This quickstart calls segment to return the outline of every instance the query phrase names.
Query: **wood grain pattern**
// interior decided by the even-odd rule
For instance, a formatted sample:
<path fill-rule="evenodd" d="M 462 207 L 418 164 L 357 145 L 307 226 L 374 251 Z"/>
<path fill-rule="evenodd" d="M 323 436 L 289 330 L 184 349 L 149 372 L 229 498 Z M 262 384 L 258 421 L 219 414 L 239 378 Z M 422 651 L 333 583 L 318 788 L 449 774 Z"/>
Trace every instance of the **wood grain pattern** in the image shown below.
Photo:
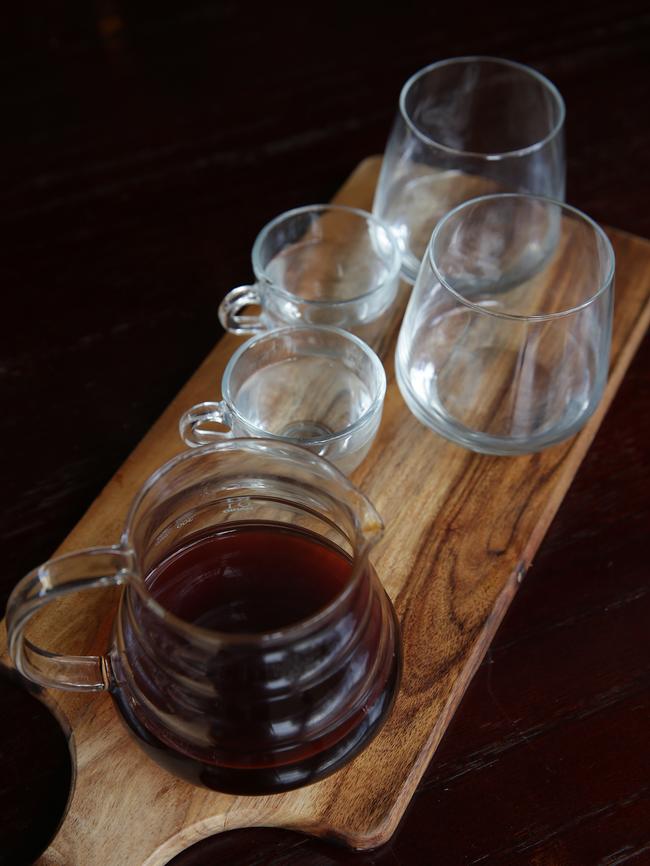
<path fill-rule="evenodd" d="M 380 434 L 370 455 L 353 476 L 384 517 L 388 530 L 373 559 L 401 618 L 405 648 L 405 672 L 402 690 L 388 724 L 369 749 L 331 779 L 293 793 L 260 798 L 236 798 L 205 791 L 174 780 L 146 758 L 129 739 L 107 696 L 46 695 L 70 724 L 76 761 L 76 782 L 68 814 L 54 842 L 38 863 L 77 866 L 112 864 L 158 866 L 198 839 L 229 828 L 258 825 L 291 827 L 337 837 L 358 848 L 372 848 L 389 838 L 491 639 L 611 401 L 650 317 L 650 243 L 612 230 L 618 268 L 611 379 L 599 410 L 579 436 L 542 454 L 516 458 L 500 458 L 471 454 L 435 436 L 410 416 L 395 386 L 391 365 L 387 363 L 389 386 Z M 224 338 L 114 477 L 60 550 L 116 540 L 128 503 L 144 479 L 161 462 L 181 450 L 176 428 L 178 416 L 194 402 L 215 397 L 222 369 L 238 340 Z M 66 651 L 100 652 L 107 646 L 112 604 L 103 592 L 68 600 L 35 626 L 34 637 Z M 378 169 L 377 158 L 363 162 L 338 199 L 367 208 Z"/>

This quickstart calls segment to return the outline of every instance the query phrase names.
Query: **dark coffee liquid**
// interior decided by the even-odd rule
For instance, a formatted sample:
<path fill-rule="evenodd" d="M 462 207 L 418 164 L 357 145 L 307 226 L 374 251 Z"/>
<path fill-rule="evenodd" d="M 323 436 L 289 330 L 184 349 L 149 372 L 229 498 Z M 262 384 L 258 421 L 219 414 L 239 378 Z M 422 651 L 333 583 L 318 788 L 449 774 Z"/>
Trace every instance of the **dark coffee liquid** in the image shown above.
<path fill-rule="evenodd" d="M 298 637 L 262 645 L 244 639 L 200 652 L 147 609 L 135 592 L 129 591 L 122 610 L 123 638 L 112 658 L 117 684 L 113 697 L 131 729 L 155 761 L 187 780 L 229 793 L 254 794 L 285 790 L 318 780 L 348 760 L 376 733 L 392 702 L 399 678 L 400 666 L 396 622 L 366 576 L 346 592 L 336 616 Z M 152 570 L 145 580 L 152 596 L 166 609 L 187 622 L 234 637 L 276 633 L 325 610 L 349 583 L 352 560 L 339 548 L 314 533 L 284 523 L 229 523 L 210 533 L 188 539 Z"/>
<path fill-rule="evenodd" d="M 311 534 L 299 531 L 288 525 L 235 525 L 230 529 L 227 524 L 218 533 L 190 542 L 168 557 L 148 576 L 146 582 L 152 595 L 164 607 L 184 620 L 201 627 L 228 633 L 257 633 L 279 630 L 308 618 L 330 603 L 342 589 L 350 575 L 351 562 L 339 549 L 328 545 Z"/>

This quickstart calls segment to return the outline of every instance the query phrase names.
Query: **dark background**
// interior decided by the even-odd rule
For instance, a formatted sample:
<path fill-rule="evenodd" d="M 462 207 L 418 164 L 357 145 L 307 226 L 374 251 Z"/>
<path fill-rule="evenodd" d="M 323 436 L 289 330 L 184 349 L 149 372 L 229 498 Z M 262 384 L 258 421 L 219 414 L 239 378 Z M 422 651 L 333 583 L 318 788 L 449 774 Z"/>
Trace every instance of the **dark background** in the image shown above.
<path fill-rule="evenodd" d="M 226 290 L 251 278 L 250 247 L 265 221 L 289 207 L 327 200 L 363 157 L 383 150 L 403 80 L 423 65 L 448 56 L 483 52 L 531 64 L 556 82 L 567 104 L 568 200 L 601 222 L 650 237 L 650 8 L 646 2 L 473 4 L 402 1 L 396 4 L 205 2 L 50 2 L 16 4 L 3 10 L 1 109 L 0 381 L 2 388 L 0 481 L 4 505 L 0 607 L 21 575 L 50 555 L 220 336 L 215 308 Z M 283 831 L 243 831 L 216 838 L 173 861 L 180 866 L 203 864 L 354 864 L 650 864 L 650 596 L 647 564 L 650 398 L 646 340 L 515 601 L 392 842 L 376 853 L 357 855 Z M 0 865 L 31 862 L 56 827 L 66 796 L 69 769 L 64 741 L 45 710 L 7 677 L 0 680 Z"/>

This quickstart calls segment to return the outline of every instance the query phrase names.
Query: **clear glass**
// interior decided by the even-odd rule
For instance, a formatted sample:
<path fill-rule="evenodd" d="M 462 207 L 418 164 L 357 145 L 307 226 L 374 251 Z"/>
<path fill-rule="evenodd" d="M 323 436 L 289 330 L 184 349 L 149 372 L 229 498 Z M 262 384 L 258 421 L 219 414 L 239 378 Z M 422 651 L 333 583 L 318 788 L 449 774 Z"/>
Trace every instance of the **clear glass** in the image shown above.
<path fill-rule="evenodd" d="M 10 653 L 20 673 L 41 685 L 72 690 L 109 690 L 131 733 L 152 758 L 170 771 L 194 783 L 233 793 L 254 794 L 285 790 L 316 781 L 351 759 L 377 732 L 392 705 L 402 671 L 399 632 L 394 610 L 368 559 L 369 550 L 382 534 L 382 521 L 369 501 L 331 464 L 301 448 L 276 441 L 253 439 L 222 442 L 182 453 L 152 475 L 134 499 L 119 546 L 81 551 L 49 561 L 25 577 L 12 593 L 7 612 Z M 111 646 L 104 657 L 67 657 L 41 649 L 28 641 L 25 630 L 31 617 L 51 601 L 71 591 L 123 583 Z M 307 551 L 294 590 L 310 598 L 308 612 L 295 616 L 295 599 L 281 584 L 291 551 Z M 245 538 L 250 541 L 198 567 L 195 552 L 219 539 Z M 260 572 L 252 576 L 261 599 L 246 589 L 244 575 L 236 569 L 238 559 L 257 556 Z M 189 552 L 195 557 L 192 565 L 165 585 L 165 570 Z M 227 630 L 204 627 L 206 611 L 227 618 Z M 249 608 L 273 627 L 246 630 L 252 619 L 242 617 Z M 215 608 L 216 590 L 229 592 L 228 603 Z M 272 538 L 272 544 L 255 549 L 255 540 Z M 178 611 L 192 609 L 197 616 L 178 616 Z"/>
<path fill-rule="evenodd" d="M 561 441 L 581 428 L 599 403 L 607 378 L 614 294 L 614 254 L 607 236 L 589 217 L 562 203 L 535 196 L 503 194 L 478 198 L 460 205 L 438 223 L 425 256 L 400 331 L 396 353 L 396 376 L 401 393 L 412 412 L 434 431 L 461 445 L 480 452 L 509 455 L 536 451 Z"/>
<path fill-rule="evenodd" d="M 366 211 L 338 205 L 313 205 L 292 210 L 282 214 L 267 224 L 258 235 L 252 250 L 252 264 L 257 282 L 230 290 L 220 305 L 219 318 L 224 329 L 235 334 L 257 333 L 286 325 L 322 325 L 339 327 L 355 334 L 374 348 L 378 348 L 390 324 L 398 296 L 400 265 L 399 247 L 387 226 Z M 258 314 L 244 313 L 246 308 L 257 305 L 260 309 Z"/>
<path fill-rule="evenodd" d="M 535 70 L 510 61 L 481 56 L 454 58 L 437 62 L 415 73 L 404 85 L 399 99 L 399 111 L 388 141 L 372 211 L 392 228 L 403 255 L 402 276 L 413 284 L 433 229 L 442 216 L 463 201 L 482 195 L 504 192 L 526 192 L 563 200 L 565 188 L 565 162 L 563 129 L 565 112 L 562 98 L 555 86 Z"/>
<path fill-rule="evenodd" d="M 271 437 L 298 444 L 331 461 L 346 473 L 352 472 L 367 455 L 380 424 L 386 387 L 386 376 L 380 360 L 368 346 L 352 334 L 336 328 L 291 327 L 276 330 L 252 338 L 237 349 L 225 369 L 221 385 L 223 401 L 200 403 L 188 410 L 180 420 L 179 431 L 186 444 L 193 446 L 228 437 Z"/>

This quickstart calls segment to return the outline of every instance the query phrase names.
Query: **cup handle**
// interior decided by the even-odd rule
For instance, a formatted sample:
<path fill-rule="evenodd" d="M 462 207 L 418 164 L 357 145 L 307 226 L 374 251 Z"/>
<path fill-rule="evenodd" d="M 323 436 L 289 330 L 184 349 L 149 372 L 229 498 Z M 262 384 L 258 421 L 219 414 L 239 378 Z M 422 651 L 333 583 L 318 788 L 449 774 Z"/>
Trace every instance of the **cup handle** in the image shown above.
<path fill-rule="evenodd" d="M 37 646 L 25 637 L 25 630 L 32 616 L 52 601 L 85 589 L 123 585 L 134 572 L 133 553 L 119 546 L 90 548 L 55 558 L 43 564 L 25 576 L 14 589 L 9 599 L 6 614 L 9 653 L 18 671 L 29 680 L 39 685 L 71 691 L 106 691 L 111 685 L 110 668 L 106 656 L 82 656 L 60 655 Z"/>
<path fill-rule="evenodd" d="M 198 447 L 215 441 L 233 437 L 232 424 L 230 413 L 225 402 L 203 402 L 195 405 L 183 414 L 179 422 L 179 433 L 185 444 L 191 447 Z M 221 431 L 202 427 L 206 423 L 218 423 L 223 425 L 228 429 Z"/>
<path fill-rule="evenodd" d="M 220 323 L 225 330 L 236 335 L 244 335 L 258 333 L 266 330 L 261 315 L 241 315 L 240 311 L 250 305 L 262 305 L 262 294 L 257 284 L 252 285 L 244 285 L 234 288 L 227 293 L 220 304 L 218 312 Z"/>

